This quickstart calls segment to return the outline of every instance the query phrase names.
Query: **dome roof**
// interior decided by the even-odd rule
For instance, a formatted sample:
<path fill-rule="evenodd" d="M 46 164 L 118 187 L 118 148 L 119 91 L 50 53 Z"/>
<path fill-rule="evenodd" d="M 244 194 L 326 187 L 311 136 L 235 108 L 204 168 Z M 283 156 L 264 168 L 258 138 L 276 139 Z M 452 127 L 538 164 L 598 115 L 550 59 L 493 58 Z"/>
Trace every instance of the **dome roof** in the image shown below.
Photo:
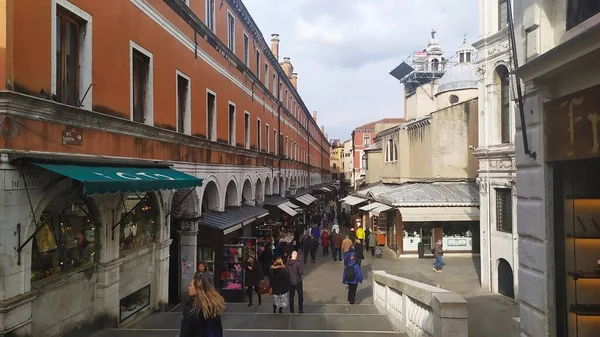
<path fill-rule="evenodd" d="M 445 73 L 438 83 L 438 94 L 449 91 L 468 89 L 478 89 L 478 78 L 476 74 L 475 66 L 471 63 L 461 63 L 453 67 Z"/>

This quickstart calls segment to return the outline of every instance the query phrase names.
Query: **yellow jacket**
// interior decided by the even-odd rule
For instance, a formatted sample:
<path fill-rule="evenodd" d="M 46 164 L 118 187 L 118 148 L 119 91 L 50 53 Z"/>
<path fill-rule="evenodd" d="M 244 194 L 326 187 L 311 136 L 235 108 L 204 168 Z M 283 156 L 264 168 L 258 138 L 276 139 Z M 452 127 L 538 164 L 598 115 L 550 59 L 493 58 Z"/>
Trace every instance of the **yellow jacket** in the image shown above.
<path fill-rule="evenodd" d="M 356 238 L 362 241 L 365 239 L 365 232 L 363 228 L 361 227 L 359 227 L 356 231 Z"/>

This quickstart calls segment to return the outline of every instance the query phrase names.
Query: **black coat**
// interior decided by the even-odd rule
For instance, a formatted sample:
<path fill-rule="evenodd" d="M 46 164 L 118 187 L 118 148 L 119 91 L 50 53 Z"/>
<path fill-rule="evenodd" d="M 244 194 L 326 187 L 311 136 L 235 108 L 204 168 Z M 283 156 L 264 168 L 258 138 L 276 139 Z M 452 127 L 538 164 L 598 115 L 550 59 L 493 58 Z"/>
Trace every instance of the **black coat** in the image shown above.
<path fill-rule="evenodd" d="M 355 258 L 362 259 L 364 259 L 364 256 L 362 243 L 356 243 L 354 246 L 355 254 Z"/>
<path fill-rule="evenodd" d="M 219 337 L 223 337 L 223 329 L 220 315 L 219 317 L 213 318 L 205 319 L 201 311 L 198 316 L 191 313 L 193 303 L 191 299 L 185 305 L 183 309 L 183 317 L 179 337 L 203 337 L 208 336 L 210 326 L 214 331 L 214 336 Z"/>
<path fill-rule="evenodd" d="M 259 286 L 261 280 L 263 275 L 262 274 L 262 269 L 259 263 L 255 260 L 251 266 L 246 261 L 245 268 L 245 276 L 246 286 Z M 252 267 L 252 270 L 251 270 L 247 267 Z"/>
<path fill-rule="evenodd" d="M 281 295 L 286 293 L 289 291 L 290 287 L 289 275 L 287 270 L 284 265 L 275 267 L 271 267 L 270 278 L 270 285 L 272 289 L 272 293 L 275 295 Z"/>

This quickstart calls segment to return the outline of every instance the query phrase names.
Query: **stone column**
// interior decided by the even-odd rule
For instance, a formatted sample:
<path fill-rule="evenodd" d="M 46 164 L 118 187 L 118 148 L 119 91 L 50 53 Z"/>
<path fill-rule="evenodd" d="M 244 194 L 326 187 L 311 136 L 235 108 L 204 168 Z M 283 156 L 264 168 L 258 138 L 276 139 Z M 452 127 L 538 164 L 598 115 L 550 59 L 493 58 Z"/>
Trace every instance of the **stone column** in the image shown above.
<path fill-rule="evenodd" d="M 120 256 L 120 225 L 113 230 L 112 228 L 121 218 L 120 196 L 106 195 L 93 196 L 98 211 L 100 224 L 99 243 L 100 249 L 98 253 L 97 285 L 96 292 L 95 306 L 97 317 L 103 317 L 103 328 L 115 327 L 118 325 L 120 312 L 119 308 L 120 300 L 119 288 L 120 274 L 120 270 L 123 260 Z"/>
<path fill-rule="evenodd" d="M 197 226 L 193 226 L 190 230 L 177 230 L 177 232 L 180 237 L 180 241 L 181 261 L 171 261 L 171 263 L 181 263 L 181 268 L 180 282 L 181 288 L 181 298 L 184 299 L 187 295 L 187 290 L 195 272 L 197 267 L 197 237 L 198 233 Z"/>
<path fill-rule="evenodd" d="M 488 123 L 487 128 L 488 137 L 487 141 L 487 145 L 499 144 L 501 139 L 500 132 L 501 132 L 500 127 L 500 115 L 499 92 L 499 85 L 495 84 L 487 84 L 487 95 L 486 99 L 487 103 L 487 109 L 486 113 L 487 115 L 485 119 Z"/>

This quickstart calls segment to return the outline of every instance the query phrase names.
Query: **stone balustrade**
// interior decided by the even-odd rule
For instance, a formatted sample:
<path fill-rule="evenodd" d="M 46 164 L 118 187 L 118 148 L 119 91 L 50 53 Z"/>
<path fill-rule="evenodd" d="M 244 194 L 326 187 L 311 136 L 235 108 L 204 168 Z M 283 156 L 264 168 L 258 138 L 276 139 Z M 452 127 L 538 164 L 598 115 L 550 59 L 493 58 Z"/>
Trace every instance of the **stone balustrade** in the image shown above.
<path fill-rule="evenodd" d="M 396 329 L 410 337 L 468 337 L 468 309 L 466 300 L 458 294 L 439 288 L 389 274 L 384 271 L 373 271 L 373 295 L 374 303 L 380 313 L 385 314 Z"/>

